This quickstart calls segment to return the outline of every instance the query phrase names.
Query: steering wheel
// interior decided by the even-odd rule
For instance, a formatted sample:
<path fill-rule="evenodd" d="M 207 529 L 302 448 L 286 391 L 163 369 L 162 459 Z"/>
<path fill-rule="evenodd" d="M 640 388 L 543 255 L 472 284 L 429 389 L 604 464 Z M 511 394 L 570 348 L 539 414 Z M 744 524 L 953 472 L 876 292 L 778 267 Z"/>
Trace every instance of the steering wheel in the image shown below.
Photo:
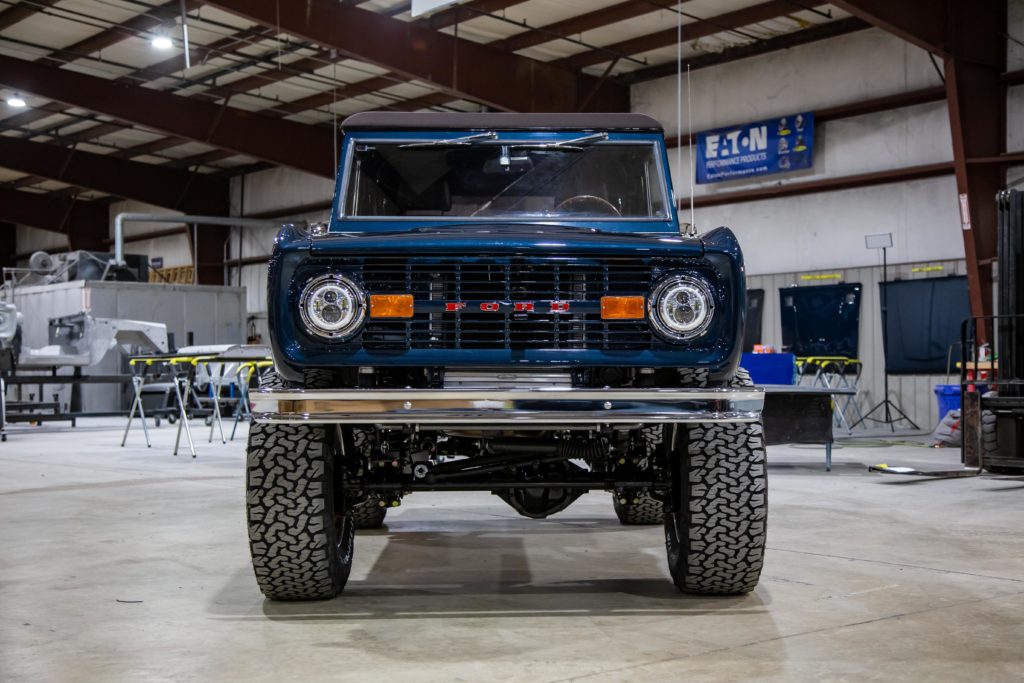
<path fill-rule="evenodd" d="M 564 210 L 571 213 L 588 213 L 602 215 L 622 216 L 620 212 L 615 206 L 605 199 L 594 195 L 577 195 L 564 200 L 555 207 L 555 211 Z"/>

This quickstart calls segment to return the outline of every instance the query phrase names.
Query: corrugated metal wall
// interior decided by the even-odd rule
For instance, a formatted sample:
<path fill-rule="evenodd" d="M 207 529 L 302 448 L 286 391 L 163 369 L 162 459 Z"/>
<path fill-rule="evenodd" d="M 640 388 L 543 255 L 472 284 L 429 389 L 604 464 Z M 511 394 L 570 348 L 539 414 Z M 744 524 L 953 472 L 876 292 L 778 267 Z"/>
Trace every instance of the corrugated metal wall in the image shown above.
<path fill-rule="evenodd" d="M 748 276 L 748 289 L 765 289 L 765 300 L 763 314 L 763 343 L 770 344 L 780 350 L 782 342 L 779 289 L 794 286 L 812 286 L 816 284 L 861 283 L 863 287 L 860 320 L 859 357 L 864 366 L 857 402 L 864 413 L 883 399 L 884 364 L 879 289 L 878 283 L 882 280 L 882 266 L 869 267 L 753 276 Z M 946 382 L 945 375 L 899 376 L 891 375 L 890 380 L 890 398 L 923 430 L 931 430 L 937 423 L 938 419 L 934 385 Z M 966 274 L 965 260 L 889 265 L 888 280 L 905 280 Z M 806 276 L 838 274 L 837 278 L 807 280 Z M 901 421 L 895 428 L 906 430 L 910 425 Z M 959 382 L 954 366 L 951 383 Z M 869 430 L 883 425 L 867 423 Z M 960 350 L 954 347 L 954 364 Z"/>

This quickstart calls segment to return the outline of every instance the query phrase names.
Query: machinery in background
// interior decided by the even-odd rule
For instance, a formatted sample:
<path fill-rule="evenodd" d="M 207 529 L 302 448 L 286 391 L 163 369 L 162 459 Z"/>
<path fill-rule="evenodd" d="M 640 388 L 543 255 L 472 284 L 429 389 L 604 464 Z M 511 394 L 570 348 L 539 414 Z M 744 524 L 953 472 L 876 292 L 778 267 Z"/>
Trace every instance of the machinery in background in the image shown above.
<path fill-rule="evenodd" d="M 168 351 L 167 325 L 155 322 L 94 317 L 84 312 L 73 315 L 51 319 L 49 323 L 49 344 L 41 348 L 23 348 L 18 364 L 23 368 L 86 367 L 98 364 L 108 352 L 118 347 L 133 348 L 146 352 L 164 353 Z"/>
<path fill-rule="evenodd" d="M 16 334 L 0 344 L 0 371 L 7 386 L 4 392 L 8 422 L 70 421 L 73 426 L 77 417 L 125 415 L 129 407 L 133 378 L 127 358 L 141 354 L 165 354 L 174 347 L 174 336 L 188 344 L 239 344 L 245 337 L 246 294 L 242 287 L 149 282 L 150 266 L 147 256 L 124 254 L 120 243 L 115 254 L 77 250 L 61 254 L 34 253 L 23 268 L 4 268 L 0 293 L 0 313 L 9 318 L 20 310 Z M 156 418 L 175 414 L 165 400 L 148 413 Z"/>
<path fill-rule="evenodd" d="M 4 268 L 5 286 L 9 287 L 39 284 L 48 284 L 78 280 L 90 280 L 136 282 L 149 282 L 149 259 L 146 255 L 128 254 L 124 256 L 125 264 L 117 265 L 114 254 L 81 250 L 76 250 L 58 254 L 50 254 L 44 251 L 38 251 L 32 254 L 26 268 Z"/>
<path fill-rule="evenodd" d="M 1024 474 L 1024 270 L 1024 193 L 1014 190 L 998 194 L 998 315 L 966 320 L 962 329 L 961 392 L 963 404 L 963 462 L 969 467 L 981 467 L 998 474 Z M 983 394 L 977 389 L 981 379 L 993 390 Z"/>
<path fill-rule="evenodd" d="M 169 347 L 166 324 L 145 321 L 99 318 L 85 312 L 49 320 L 49 343 L 43 347 L 33 348 L 20 343 L 20 329 L 8 330 L 10 318 L 17 322 L 18 313 L 13 303 L 0 303 L 0 412 L 0 428 L 8 422 L 74 421 L 81 415 L 80 386 L 86 383 L 126 384 L 126 378 L 122 376 L 83 375 L 81 369 L 99 365 L 110 351 L 120 350 L 127 354 L 141 352 L 166 353 Z M 71 399 L 65 406 L 56 394 L 49 401 L 43 387 L 56 384 L 71 385 Z M 7 402 L 7 384 L 16 387 L 17 400 Z M 60 372 L 68 368 L 73 369 L 70 375 Z"/>
<path fill-rule="evenodd" d="M 132 397 L 130 388 L 132 377 L 127 359 L 120 353 L 107 353 L 100 362 L 85 366 L 85 354 L 90 353 L 89 361 L 97 360 L 85 340 L 114 334 L 100 320 L 118 320 L 119 335 L 123 340 L 128 333 L 124 321 L 153 321 L 166 326 L 167 340 L 178 339 L 178 345 L 205 344 L 238 344 L 245 339 L 245 289 L 240 287 L 101 280 L 77 280 L 44 282 L 38 273 L 31 284 L 22 272 L 16 275 L 25 282 L 14 287 L 15 276 L 6 270 L 7 275 L 0 299 L 15 304 L 22 315 L 22 346 L 33 350 L 30 368 L 19 366 L 17 382 L 24 382 L 23 397 L 27 400 L 59 402 L 63 412 L 78 415 L 123 415 L 128 411 Z M 125 341 L 116 345 L 137 355 L 163 346 Z M 60 355 L 61 344 L 65 355 L 82 357 L 73 365 L 63 361 L 56 370 L 44 356 Z M 21 363 L 28 362 L 29 352 L 20 353 Z M 46 382 L 41 391 L 36 391 L 42 375 Z M 14 400 L 14 386 L 9 389 L 8 398 Z"/>

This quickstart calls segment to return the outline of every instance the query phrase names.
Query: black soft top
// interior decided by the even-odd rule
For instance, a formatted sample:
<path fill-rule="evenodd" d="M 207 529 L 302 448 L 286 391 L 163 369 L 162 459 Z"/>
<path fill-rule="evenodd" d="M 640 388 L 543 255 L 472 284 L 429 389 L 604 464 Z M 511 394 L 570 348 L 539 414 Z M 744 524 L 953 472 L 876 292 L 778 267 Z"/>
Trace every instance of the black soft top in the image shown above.
<path fill-rule="evenodd" d="M 541 130 L 606 131 L 611 130 L 657 132 L 663 132 L 661 124 L 653 118 L 643 114 L 629 113 L 518 113 L 374 112 L 355 113 L 342 122 L 342 130 Z"/>

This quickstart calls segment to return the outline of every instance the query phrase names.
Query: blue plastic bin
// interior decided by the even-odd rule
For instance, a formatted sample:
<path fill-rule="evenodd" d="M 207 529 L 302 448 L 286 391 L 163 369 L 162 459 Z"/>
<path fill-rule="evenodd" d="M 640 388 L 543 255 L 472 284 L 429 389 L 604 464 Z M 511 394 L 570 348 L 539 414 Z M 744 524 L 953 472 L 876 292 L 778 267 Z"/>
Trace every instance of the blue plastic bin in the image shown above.
<path fill-rule="evenodd" d="M 959 385 L 949 385 L 941 384 L 935 386 L 934 390 L 938 403 L 938 413 L 940 421 L 952 410 L 960 410 L 961 406 L 961 389 Z"/>
<path fill-rule="evenodd" d="M 795 384 L 796 372 L 795 354 L 785 353 L 762 354 L 744 353 L 741 360 L 741 366 L 748 370 L 755 385 L 774 384 L 790 385 Z"/>

